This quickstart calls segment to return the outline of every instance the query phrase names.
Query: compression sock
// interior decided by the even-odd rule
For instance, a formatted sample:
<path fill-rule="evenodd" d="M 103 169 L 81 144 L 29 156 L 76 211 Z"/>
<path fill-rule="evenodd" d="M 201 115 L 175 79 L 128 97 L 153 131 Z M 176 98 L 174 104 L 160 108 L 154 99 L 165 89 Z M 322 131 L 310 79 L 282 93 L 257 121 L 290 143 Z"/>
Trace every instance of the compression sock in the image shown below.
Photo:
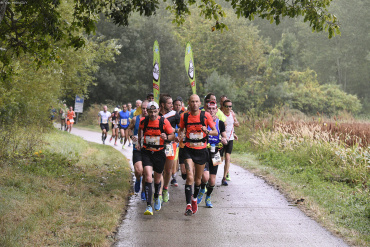
<path fill-rule="evenodd" d="M 145 182 L 145 190 L 147 205 L 151 205 L 152 203 L 152 183 Z"/>
<path fill-rule="evenodd" d="M 207 196 L 210 196 L 213 191 L 213 190 L 215 186 L 212 186 L 208 185 L 207 188 Z"/>
<path fill-rule="evenodd" d="M 191 204 L 192 189 L 191 185 L 185 185 L 185 190 L 186 202 L 187 204 Z"/>
<path fill-rule="evenodd" d="M 159 194 L 159 191 L 161 186 L 161 182 L 157 184 L 154 184 L 155 190 L 154 194 L 154 198 L 158 198 Z"/>
<path fill-rule="evenodd" d="M 204 190 L 206 187 L 207 183 L 203 183 L 202 181 L 201 185 L 201 189 Z"/>
<path fill-rule="evenodd" d="M 193 198 L 197 198 L 200 188 L 200 185 L 196 186 L 198 185 L 194 185 L 194 191 Z"/>

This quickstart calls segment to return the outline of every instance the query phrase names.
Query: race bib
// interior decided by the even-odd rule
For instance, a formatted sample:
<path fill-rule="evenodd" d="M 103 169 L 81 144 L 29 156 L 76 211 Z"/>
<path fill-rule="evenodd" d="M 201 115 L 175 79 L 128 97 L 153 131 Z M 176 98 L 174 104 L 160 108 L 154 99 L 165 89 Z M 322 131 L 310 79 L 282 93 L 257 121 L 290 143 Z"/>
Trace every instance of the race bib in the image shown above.
<path fill-rule="evenodd" d="M 203 134 L 202 132 L 198 132 L 196 133 L 190 133 L 189 135 L 189 139 L 194 140 L 201 140 L 203 138 Z M 202 142 L 191 142 L 189 143 L 190 147 L 199 147 L 204 145 L 204 143 Z"/>
<path fill-rule="evenodd" d="M 70 123 L 74 123 L 74 120 L 72 119 L 69 120 Z"/>
<path fill-rule="evenodd" d="M 158 136 L 146 136 L 145 139 L 145 143 L 149 145 L 160 145 L 160 137 Z"/>
<path fill-rule="evenodd" d="M 166 144 L 166 148 L 165 150 L 166 156 L 174 156 L 173 142 Z"/>
<path fill-rule="evenodd" d="M 121 125 L 127 125 L 127 119 L 121 119 Z"/>
<path fill-rule="evenodd" d="M 221 157 L 219 152 L 218 152 L 216 153 L 215 154 L 213 158 L 212 157 L 213 166 L 216 166 L 222 163 Z"/>
<path fill-rule="evenodd" d="M 102 118 L 102 124 L 107 124 L 108 123 L 108 119 L 104 118 L 103 120 Z"/>

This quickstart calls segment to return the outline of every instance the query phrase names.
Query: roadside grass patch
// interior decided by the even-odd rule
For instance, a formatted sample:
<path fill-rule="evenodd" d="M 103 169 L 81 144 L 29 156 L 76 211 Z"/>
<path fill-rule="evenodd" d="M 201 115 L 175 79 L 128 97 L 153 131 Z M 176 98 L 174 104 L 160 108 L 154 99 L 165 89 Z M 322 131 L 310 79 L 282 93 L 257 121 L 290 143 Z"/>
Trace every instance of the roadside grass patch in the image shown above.
<path fill-rule="evenodd" d="M 121 153 L 110 147 L 86 142 L 82 139 L 64 132 L 54 131 L 44 135 L 44 145 L 38 147 L 31 157 L 18 157 L 17 159 L 1 161 L 0 188 L 0 246 L 110 246 L 114 240 L 114 233 L 119 223 L 130 189 L 131 172 L 127 160 Z"/>
<path fill-rule="evenodd" d="M 303 123 L 300 127 L 296 126 L 292 131 L 284 131 L 284 125 L 270 130 L 258 130 L 247 140 L 239 140 L 250 143 L 239 145 L 248 147 L 238 154 L 233 154 L 233 161 L 250 170 L 270 183 L 287 195 L 292 204 L 298 206 L 309 215 L 313 217 L 332 232 L 342 237 L 353 246 L 370 246 L 370 164 L 369 147 L 364 147 L 360 145 L 346 146 L 338 138 L 334 138 L 327 132 L 313 128 L 308 128 Z M 304 202 L 299 201 L 303 198 Z"/>

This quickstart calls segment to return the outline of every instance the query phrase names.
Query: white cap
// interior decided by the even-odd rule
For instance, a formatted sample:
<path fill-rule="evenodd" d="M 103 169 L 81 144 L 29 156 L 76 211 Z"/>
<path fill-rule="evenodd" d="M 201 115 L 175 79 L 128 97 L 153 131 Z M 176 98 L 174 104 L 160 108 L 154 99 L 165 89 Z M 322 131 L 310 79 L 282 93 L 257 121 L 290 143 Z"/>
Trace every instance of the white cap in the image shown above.
<path fill-rule="evenodd" d="M 159 109 L 159 108 L 158 104 L 154 101 L 152 101 L 148 103 L 147 107 L 148 111 L 150 109 Z"/>
<path fill-rule="evenodd" d="M 118 111 L 120 110 L 116 107 L 115 109 L 114 107 L 114 111 Z"/>

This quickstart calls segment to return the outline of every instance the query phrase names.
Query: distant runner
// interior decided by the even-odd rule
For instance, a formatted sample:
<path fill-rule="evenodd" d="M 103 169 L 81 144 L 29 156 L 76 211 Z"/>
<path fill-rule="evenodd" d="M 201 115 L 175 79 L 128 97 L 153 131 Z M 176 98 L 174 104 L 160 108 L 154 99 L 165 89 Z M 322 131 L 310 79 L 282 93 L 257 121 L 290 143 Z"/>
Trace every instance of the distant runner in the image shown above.
<path fill-rule="evenodd" d="M 103 106 L 103 111 L 100 111 L 98 114 L 98 119 L 100 127 L 102 131 L 102 141 L 104 145 L 107 137 L 107 135 L 109 131 L 109 125 L 108 121 L 111 116 L 111 114 L 108 110 L 107 112 L 107 105 Z"/>
<path fill-rule="evenodd" d="M 66 120 L 64 119 L 66 119 L 66 115 L 68 110 L 66 104 L 62 104 L 64 105 L 60 108 L 59 112 L 61 123 L 60 121 L 61 125 L 61 129 L 62 131 L 64 126 L 64 130 L 67 130 Z"/>
<path fill-rule="evenodd" d="M 118 113 L 119 109 L 116 107 L 110 117 L 110 119 L 112 123 L 112 135 L 110 139 L 110 143 L 114 137 L 115 141 L 114 145 L 117 145 L 117 141 L 119 133 L 118 120 Z"/>
<path fill-rule="evenodd" d="M 138 137 L 139 142 L 137 147 L 140 149 L 141 138 L 143 138 L 143 148 L 141 149 L 143 168 L 144 166 L 145 187 L 147 206 L 146 210 L 143 214 L 148 215 L 153 215 L 152 202 L 152 174 L 154 170 L 154 186 L 155 190 L 154 195 L 154 207 L 156 211 L 160 211 L 162 202 L 159 196 L 159 191 L 161 186 L 160 182 L 166 159 L 166 155 L 164 151 L 164 141 L 170 141 L 174 140 L 173 130 L 168 120 L 158 116 L 159 111 L 159 107 L 157 103 L 153 101 L 148 104 L 147 108 L 148 112 L 148 116 L 141 119 L 139 127 L 142 130 L 143 134 L 139 130 Z"/>
<path fill-rule="evenodd" d="M 154 101 L 154 95 L 152 92 L 147 94 L 147 99 L 149 102 Z"/>
<path fill-rule="evenodd" d="M 123 149 L 128 138 L 128 132 L 127 128 L 128 128 L 130 122 L 129 119 L 130 112 L 127 110 L 127 106 L 128 105 L 124 104 L 122 106 L 122 111 L 119 112 L 119 125 L 121 136 L 121 138 L 120 143 L 124 145 L 122 147 Z M 123 139 L 124 137 L 124 141 Z"/>
<path fill-rule="evenodd" d="M 74 124 L 74 119 L 76 116 L 72 106 L 70 106 L 70 108 L 67 112 L 67 116 L 66 120 L 67 128 L 69 131 L 70 132 L 71 132 L 73 124 Z"/>

